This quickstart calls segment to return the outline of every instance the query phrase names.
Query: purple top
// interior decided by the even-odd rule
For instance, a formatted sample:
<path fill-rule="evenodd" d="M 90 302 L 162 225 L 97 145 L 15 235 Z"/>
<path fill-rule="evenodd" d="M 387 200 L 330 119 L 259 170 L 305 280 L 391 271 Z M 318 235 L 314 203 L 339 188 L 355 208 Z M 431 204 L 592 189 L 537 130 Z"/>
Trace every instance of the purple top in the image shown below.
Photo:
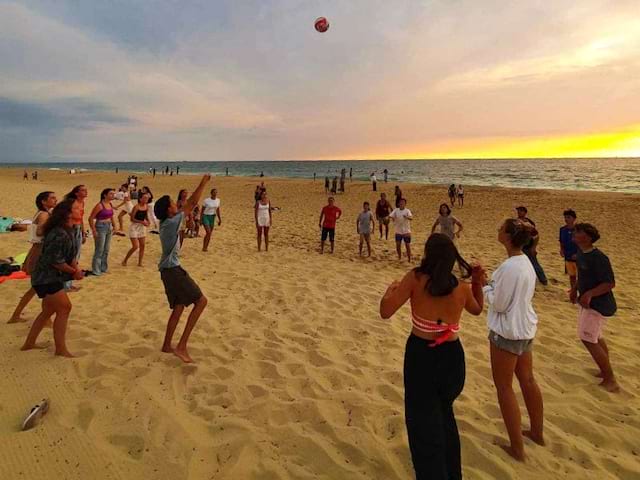
<path fill-rule="evenodd" d="M 96 220 L 99 221 L 111 219 L 113 216 L 113 209 L 111 208 L 108 209 L 104 208 L 104 204 L 103 207 L 96 215 Z"/>

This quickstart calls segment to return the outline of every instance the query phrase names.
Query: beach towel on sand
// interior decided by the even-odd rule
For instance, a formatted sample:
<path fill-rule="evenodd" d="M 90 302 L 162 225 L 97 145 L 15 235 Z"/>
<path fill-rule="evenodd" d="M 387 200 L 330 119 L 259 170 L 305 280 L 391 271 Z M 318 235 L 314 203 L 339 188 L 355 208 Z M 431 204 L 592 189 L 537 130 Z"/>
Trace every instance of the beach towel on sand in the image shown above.
<path fill-rule="evenodd" d="M 8 280 L 20 280 L 29 278 L 29 275 L 26 273 L 21 271 L 17 271 L 10 274 L 11 275 L 6 275 L 4 276 L 0 275 L 0 284 L 1 284 Z"/>
<path fill-rule="evenodd" d="M 0 233 L 6 233 L 10 231 L 10 229 L 11 225 L 15 223 L 15 219 L 14 219 L 10 217 L 0 217 Z"/>

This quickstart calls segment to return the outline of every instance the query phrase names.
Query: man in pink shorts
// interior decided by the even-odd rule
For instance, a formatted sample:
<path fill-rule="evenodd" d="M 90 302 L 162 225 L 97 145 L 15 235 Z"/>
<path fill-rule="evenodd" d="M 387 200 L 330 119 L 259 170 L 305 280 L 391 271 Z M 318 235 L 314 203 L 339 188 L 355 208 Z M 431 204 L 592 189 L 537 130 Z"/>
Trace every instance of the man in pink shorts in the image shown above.
<path fill-rule="evenodd" d="M 577 284 L 572 287 L 570 294 L 571 301 L 580 305 L 578 320 L 578 335 L 600 369 L 597 376 L 602 378 L 600 385 L 612 393 L 620 390 L 617 383 L 610 363 L 608 347 L 603 337 L 603 330 L 608 317 L 613 316 L 618 308 L 612 291 L 615 286 L 614 274 L 608 257 L 593 245 L 600 237 L 598 230 L 593 225 L 586 223 L 575 224 L 574 241 L 579 249 L 576 255 L 576 260 L 578 273 Z"/>

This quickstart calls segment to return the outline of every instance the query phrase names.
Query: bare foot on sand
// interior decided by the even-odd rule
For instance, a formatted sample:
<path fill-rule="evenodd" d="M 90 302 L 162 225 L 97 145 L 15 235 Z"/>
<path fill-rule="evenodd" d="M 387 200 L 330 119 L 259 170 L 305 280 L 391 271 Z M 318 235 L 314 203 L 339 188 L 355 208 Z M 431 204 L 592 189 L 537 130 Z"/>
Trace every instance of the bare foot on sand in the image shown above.
<path fill-rule="evenodd" d="M 67 350 L 64 350 L 59 352 L 57 350 L 55 353 L 56 356 L 60 356 L 68 358 L 75 358 L 75 354 L 74 356 L 72 353 Z"/>
<path fill-rule="evenodd" d="M 617 393 L 621 390 L 615 379 L 614 377 L 614 379 L 604 380 L 598 385 L 602 387 L 611 393 Z"/>
<path fill-rule="evenodd" d="M 47 343 L 43 344 L 39 344 L 27 345 L 26 344 L 22 346 L 20 350 L 22 351 L 26 351 L 34 349 L 41 349 L 39 350 L 45 349 L 47 348 L 49 344 Z"/>
<path fill-rule="evenodd" d="M 594 377 L 599 378 L 604 378 L 604 376 L 602 372 L 600 371 L 594 371 L 593 374 Z"/>
<path fill-rule="evenodd" d="M 187 363 L 193 363 L 193 359 L 191 358 L 186 350 L 180 350 L 176 349 L 174 349 L 173 353 L 184 362 Z"/>
<path fill-rule="evenodd" d="M 520 462 L 524 462 L 526 461 L 526 457 L 524 453 L 525 452 L 518 453 L 510 446 L 504 445 L 500 445 L 500 449 L 501 448 L 513 458 L 516 460 Z"/>
<path fill-rule="evenodd" d="M 534 435 L 532 431 L 528 430 L 526 430 L 522 432 L 523 436 L 524 436 L 530 439 L 535 443 L 539 445 L 544 446 L 546 445 L 544 439 L 542 435 Z"/>
<path fill-rule="evenodd" d="M 21 316 L 15 317 L 11 317 L 8 321 L 7 323 L 9 324 L 26 322 L 27 320 L 27 318 L 25 318 L 20 315 Z"/>
<path fill-rule="evenodd" d="M 166 353 L 174 353 L 174 349 L 170 346 L 169 347 L 165 346 L 164 345 L 161 349 L 161 352 Z"/>

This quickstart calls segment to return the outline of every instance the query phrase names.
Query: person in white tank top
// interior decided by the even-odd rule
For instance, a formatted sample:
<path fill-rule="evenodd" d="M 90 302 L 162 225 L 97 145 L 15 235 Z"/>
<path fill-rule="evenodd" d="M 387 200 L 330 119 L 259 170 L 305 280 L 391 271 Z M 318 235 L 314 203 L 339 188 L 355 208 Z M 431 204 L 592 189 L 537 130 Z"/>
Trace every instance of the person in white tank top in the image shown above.
<path fill-rule="evenodd" d="M 56 193 L 47 191 L 39 194 L 36 198 L 36 205 L 38 210 L 28 228 L 28 240 L 31 246 L 21 270 L 30 274 L 37 262 L 41 252 L 43 239 L 42 233 L 43 227 L 49 217 L 50 211 L 54 208 L 57 203 Z M 28 291 L 22 297 L 8 322 L 13 323 L 27 321 L 20 316 L 35 294 L 35 290 L 30 287 Z"/>
<path fill-rule="evenodd" d="M 269 239 L 269 230 L 272 225 L 272 216 L 270 203 L 267 197 L 267 193 L 263 191 L 258 201 L 255 205 L 255 221 L 257 232 L 257 237 L 258 251 L 261 251 L 262 240 L 262 236 L 264 236 L 265 247 L 265 251 L 268 251 Z"/>

